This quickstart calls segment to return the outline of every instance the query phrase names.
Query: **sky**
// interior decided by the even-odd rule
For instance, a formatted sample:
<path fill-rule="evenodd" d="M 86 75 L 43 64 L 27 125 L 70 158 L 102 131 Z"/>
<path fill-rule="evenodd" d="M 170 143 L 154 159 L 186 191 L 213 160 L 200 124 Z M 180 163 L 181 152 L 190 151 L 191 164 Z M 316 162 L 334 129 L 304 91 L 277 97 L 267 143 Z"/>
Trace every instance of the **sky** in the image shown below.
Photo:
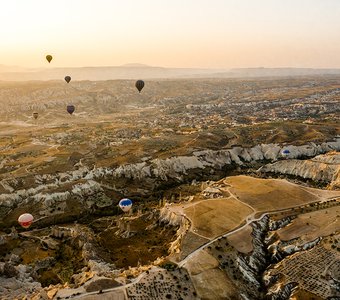
<path fill-rule="evenodd" d="M 0 0 L 0 64 L 30 67 L 46 67 L 45 55 L 51 54 L 54 58 L 51 64 L 56 67 L 105 66 L 112 66 L 130 63 L 140 63 L 155 66 L 174 67 L 217 68 L 224 69 L 242 67 L 291 67 L 340 68 L 340 0 L 142 0 Z"/>

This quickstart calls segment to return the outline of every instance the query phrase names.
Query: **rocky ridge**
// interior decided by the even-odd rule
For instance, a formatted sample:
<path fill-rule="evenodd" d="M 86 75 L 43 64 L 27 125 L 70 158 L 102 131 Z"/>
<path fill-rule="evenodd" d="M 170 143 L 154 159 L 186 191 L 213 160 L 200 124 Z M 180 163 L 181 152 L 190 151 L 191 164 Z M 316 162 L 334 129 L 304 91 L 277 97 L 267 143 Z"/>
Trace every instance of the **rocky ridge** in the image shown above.
<path fill-rule="evenodd" d="M 284 174 L 289 172 L 307 178 L 312 178 L 326 182 L 332 182 L 333 188 L 337 186 L 339 170 L 338 161 L 338 154 L 333 154 L 324 158 L 317 156 L 312 162 L 298 159 L 313 157 L 321 153 L 340 150 L 340 137 L 332 141 L 317 145 L 313 143 L 301 146 L 287 146 L 283 147 L 276 144 L 257 145 L 251 148 L 236 147 L 229 149 L 216 151 L 208 150 L 194 152 L 192 156 L 181 156 L 164 159 L 155 159 L 133 164 L 123 165 L 116 168 L 89 168 L 85 166 L 78 166 L 76 170 L 64 173 L 38 175 L 34 175 L 34 183 L 27 188 L 21 188 L 25 179 L 6 178 L 0 181 L 0 186 L 6 191 L 0 195 L 0 216 L 4 219 L 18 207 L 23 207 L 29 203 L 37 206 L 41 220 L 45 219 L 42 225 L 49 221 L 45 218 L 51 215 L 61 215 L 67 212 L 72 215 L 66 204 L 70 198 L 78 204 L 77 216 L 83 211 L 94 211 L 112 205 L 112 200 L 107 197 L 105 191 L 108 189 L 122 195 L 131 194 L 143 196 L 150 196 L 155 189 L 161 189 L 162 185 L 180 184 L 191 180 L 211 178 L 214 173 L 221 173 L 219 177 L 225 176 L 228 169 L 234 169 L 238 166 L 248 167 L 258 163 L 275 162 L 261 168 L 262 172 L 280 172 Z M 289 160 L 281 160 L 281 151 L 287 148 L 291 150 Z M 321 163 L 325 165 L 323 172 L 316 172 Z M 133 180 L 134 184 L 126 185 L 126 180 Z M 15 224 L 13 219 L 8 226 Z"/>
<path fill-rule="evenodd" d="M 331 189 L 335 189 L 340 187 L 340 153 L 336 152 L 330 152 L 325 155 L 319 155 L 309 160 L 302 160 L 292 159 L 285 161 L 280 161 L 265 165 L 260 170 L 261 172 L 266 173 L 275 173 L 282 174 L 291 175 L 306 179 L 310 179 L 316 182 L 320 182 L 328 184 Z"/>

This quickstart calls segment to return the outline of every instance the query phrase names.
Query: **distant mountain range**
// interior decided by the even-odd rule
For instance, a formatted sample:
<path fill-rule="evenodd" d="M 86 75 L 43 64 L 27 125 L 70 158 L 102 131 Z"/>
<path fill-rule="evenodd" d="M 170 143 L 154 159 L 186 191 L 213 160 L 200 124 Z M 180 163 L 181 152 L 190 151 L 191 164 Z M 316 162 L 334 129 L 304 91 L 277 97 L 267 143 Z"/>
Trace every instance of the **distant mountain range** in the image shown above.
<path fill-rule="evenodd" d="M 126 79 L 144 79 L 189 78 L 231 78 L 254 77 L 300 76 L 317 75 L 340 75 L 340 69 L 322 69 L 300 68 L 249 68 L 221 69 L 178 68 L 155 67 L 136 63 L 131 63 L 120 66 L 88 67 L 54 68 L 48 68 L 32 69 L 13 66 L 0 65 L 0 80 L 9 81 L 51 80 L 63 79 L 66 75 L 70 75 L 73 80 L 103 80 Z"/>

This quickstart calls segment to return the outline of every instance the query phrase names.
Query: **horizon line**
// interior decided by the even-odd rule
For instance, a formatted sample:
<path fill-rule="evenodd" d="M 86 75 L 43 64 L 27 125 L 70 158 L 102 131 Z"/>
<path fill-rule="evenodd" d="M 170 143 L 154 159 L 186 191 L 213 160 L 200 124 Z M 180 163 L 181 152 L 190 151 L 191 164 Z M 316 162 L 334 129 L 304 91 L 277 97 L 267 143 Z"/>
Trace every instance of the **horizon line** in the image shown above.
<path fill-rule="evenodd" d="M 54 66 L 48 67 L 49 66 L 43 67 L 28 67 L 17 65 L 8 65 L 0 63 L 0 67 L 9 68 L 20 68 L 29 70 L 54 69 L 69 69 L 74 68 L 72 69 L 83 68 L 115 68 L 119 67 L 128 68 L 152 68 L 175 69 L 189 69 L 212 70 L 217 70 L 224 71 L 242 69 L 250 69 L 254 70 L 259 69 L 298 69 L 321 70 L 340 70 L 340 67 L 310 67 L 288 66 L 277 66 L 265 67 L 261 66 L 237 67 L 198 67 L 200 66 L 192 67 L 184 67 L 178 66 L 174 67 L 150 65 L 141 63 L 127 63 L 119 65 L 95 65 L 73 66 L 58 66 L 52 67 Z M 4 71 L 12 73 L 12 71 Z M 20 71 L 14 71 L 15 72 L 22 72 Z"/>

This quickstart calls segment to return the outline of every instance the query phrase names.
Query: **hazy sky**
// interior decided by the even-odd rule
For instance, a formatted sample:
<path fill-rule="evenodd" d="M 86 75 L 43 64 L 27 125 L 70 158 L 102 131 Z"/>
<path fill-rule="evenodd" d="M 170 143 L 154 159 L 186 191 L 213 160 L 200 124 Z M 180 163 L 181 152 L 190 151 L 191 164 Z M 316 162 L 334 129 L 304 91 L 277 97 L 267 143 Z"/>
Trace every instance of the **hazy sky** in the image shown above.
<path fill-rule="evenodd" d="M 243 67 L 313 67 L 340 68 L 340 0 L 145 0 L 0 0 L 0 64 L 33 67 L 46 66 L 45 55 L 50 54 L 54 55 L 53 66 L 91 66 L 118 65 L 135 62 L 158 66 L 177 67 L 207 67 L 220 68 Z"/>

